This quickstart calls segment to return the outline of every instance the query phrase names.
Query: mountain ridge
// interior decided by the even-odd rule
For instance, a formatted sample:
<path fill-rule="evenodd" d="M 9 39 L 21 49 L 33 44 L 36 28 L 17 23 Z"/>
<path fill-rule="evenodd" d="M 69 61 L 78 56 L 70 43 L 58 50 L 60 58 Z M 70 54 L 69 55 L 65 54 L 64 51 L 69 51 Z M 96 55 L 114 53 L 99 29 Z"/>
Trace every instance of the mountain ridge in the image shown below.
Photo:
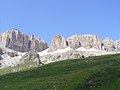
<path fill-rule="evenodd" d="M 40 64 L 45 64 L 62 60 L 69 59 L 85 58 L 85 57 L 102 55 L 109 54 L 113 54 L 120 53 L 120 40 L 116 41 L 112 40 L 109 38 L 103 39 L 105 40 L 100 39 L 97 35 L 93 34 L 86 34 L 78 35 L 74 35 L 68 38 L 64 38 L 64 37 L 58 34 L 53 37 L 51 45 L 49 47 L 48 44 L 44 40 L 37 38 L 33 35 L 28 35 L 21 32 L 19 31 L 21 30 L 14 29 L 16 30 L 11 30 L 4 32 L 1 34 L 0 35 L 0 49 L 1 47 L 0 54 L 0 66 L 1 68 L 8 67 L 13 67 L 19 64 L 24 63 L 27 61 L 29 62 L 30 61 L 37 63 L 37 65 Z M 31 58 L 33 59 L 31 60 L 27 60 Z"/>
<path fill-rule="evenodd" d="M 116 40 L 112 40 L 111 38 L 107 37 L 104 38 L 106 39 L 100 39 L 99 36 L 98 36 L 94 34 L 76 34 L 71 36 L 67 38 L 65 38 L 59 34 L 56 34 L 53 38 L 51 42 L 51 45 L 48 46 L 48 43 L 41 39 L 36 37 L 35 35 L 29 35 L 25 34 L 19 30 L 17 29 L 13 30 L 9 30 L 1 33 L 0 36 L 0 43 L 4 43 L 2 44 L 6 43 L 5 44 L 4 46 L 12 49 L 14 50 L 14 48 L 11 48 L 12 47 L 6 45 L 7 42 L 8 44 L 9 40 L 6 41 L 5 39 L 8 39 L 13 37 L 13 39 L 16 39 L 14 38 L 18 35 L 15 36 L 15 35 L 12 36 L 11 34 L 15 34 L 18 33 L 23 34 L 20 36 L 24 35 L 22 36 L 26 36 L 23 38 L 29 38 L 31 38 L 29 39 L 34 38 L 38 40 L 41 40 L 42 43 L 44 43 L 44 45 L 37 44 L 40 46 L 46 46 L 42 48 L 44 49 L 39 50 L 36 49 L 39 49 L 40 48 L 35 48 L 36 50 L 37 51 L 39 52 L 44 50 L 48 48 L 49 46 L 49 48 L 53 46 L 53 48 L 56 48 L 56 49 L 52 50 L 49 51 L 53 51 L 57 49 L 58 49 L 62 49 L 67 47 L 68 46 L 69 46 L 74 49 L 76 49 L 80 47 L 84 47 L 84 44 L 86 44 L 82 42 L 88 42 L 87 46 L 88 45 L 88 47 L 85 46 L 85 48 L 94 48 L 92 45 L 95 44 L 96 40 L 94 39 L 99 39 L 98 42 L 99 40 L 99 44 L 106 44 L 106 43 L 112 45 L 116 47 L 113 49 L 118 49 L 116 48 L 120 49 L 120 48 L 118 48 L 117 44 L 120 45 L 120 39 Z M 27 48 L 28 47 L 26 47 L 22 50 L 17 50 L 15 51 L 20 51 L 24 52 L 31 51 L 31 49 L 27 50 L 23 50 Z M 58 48 L 54 47 L 53 42 L 53 41 L 57 43 L 55 44 L 58 44 L 58 47 L 56 47 Z M 114 50 L 108 50 L 113 47 L 109 47 L 111 48 L 107 48 L 109 49 L 105 51 L 116 51 Z M 103 50 L 102 49 L 102 47 L 97 48 L 95 47 L 97 49 Z M 27 39 L 25 42 L 26 43 L 27 41 L 27 44 L 29 44 Z M 91 44 L 88 43 L 93 43 L 91 45 L 90 47 L 89 45 Z M 2 37 L 4 38 L 2 41 Z M 90 41 L 88 40 L 93 39 Z M 60 44 L 64 43 L 63 45 Z M 83 45 L 80 45 L 81 44 L 83 43 Z M 15 41 L 15 40 L 12 41 L 16 42 Z M 20 46 L 23 47 L 23 45 Z M 107 47 L 109 45 L 105 46 Z M 21 38 L 22 38 L 24 37 L 20 37 Z M 30 41 L 33 42 L 35 41 Z M 91 41 L 94 41 L 94 43 L 93 42 Z M 72 47 L 71 45 L 72 42 Z M 78 45 L 74 45 L 77 44 L 78 44 Z M 26 46 L 28 45 L 26 45 L 24 45 Z M 61 47 L 59 46 L 61 45 Z"/>

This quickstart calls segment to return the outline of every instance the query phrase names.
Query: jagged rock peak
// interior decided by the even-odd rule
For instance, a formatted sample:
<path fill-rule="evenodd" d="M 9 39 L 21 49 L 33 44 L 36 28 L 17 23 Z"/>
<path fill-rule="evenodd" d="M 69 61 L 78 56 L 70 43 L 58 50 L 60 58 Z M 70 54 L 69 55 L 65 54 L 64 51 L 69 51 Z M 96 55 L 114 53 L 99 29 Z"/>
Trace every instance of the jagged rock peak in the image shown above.
<path fill-rule="evenodd" d="M 42 51 L 46 49 L 47 47 L 48 49 L 47 43 L 44 41 L 38 38 L 37 38 L 33 35 L 27 35 L 21 32 L 19 31 L 21 30 L 16 29 L 15 30 L 11 30 L 4 32 L 0 35 L 0 41 L 3 47 L 6 47 L 12 49 L 16 51 L 24 52 L 33 51 L 33 50 L 36 51 Z"/>
<path fill-rule="evenodd" d="M 63 49 L 67 47 L 68 46 L 67 42 L 65 38 L 58 34 L 54 37 L 53 37 L 51 45 L 49 49 L 49 51 L 54 51 L 58 49 Z"/>

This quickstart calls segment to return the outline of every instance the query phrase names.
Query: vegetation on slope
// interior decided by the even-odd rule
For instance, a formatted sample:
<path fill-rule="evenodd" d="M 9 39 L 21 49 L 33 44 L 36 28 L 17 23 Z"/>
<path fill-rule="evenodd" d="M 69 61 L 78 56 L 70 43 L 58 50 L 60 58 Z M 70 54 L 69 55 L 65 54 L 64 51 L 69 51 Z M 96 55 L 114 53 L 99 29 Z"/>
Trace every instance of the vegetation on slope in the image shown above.
<path fill-rule="evenodd" d="M 120 90 L 120 55 L 118 54 L 114 55 L 108 55 L 95 57 L 91 57 L 83 59 L 67 60 L 57 62 L 42 66 L 43 67 L 34 68 L 30 70 L 14 73 L 3 75 L 0 76 L 0 90 Z"/>

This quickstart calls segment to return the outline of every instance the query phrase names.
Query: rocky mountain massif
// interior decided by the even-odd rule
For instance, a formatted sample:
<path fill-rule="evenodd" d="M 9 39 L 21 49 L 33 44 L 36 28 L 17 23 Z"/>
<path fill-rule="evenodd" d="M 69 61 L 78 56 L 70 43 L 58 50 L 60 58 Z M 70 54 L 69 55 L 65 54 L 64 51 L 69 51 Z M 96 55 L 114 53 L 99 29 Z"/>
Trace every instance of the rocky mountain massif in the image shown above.
<path fill-rule="evenodd" d="M 44 41 L 35 37 L 34 35 L 29 35 L 31 36 L 22 33 L 18 30 L 12 30 L 4 32 L 0 35 L 0 41 L 4 48 L 5 47 L 6 47 L 16 51 L 25 52 L 32 51 L 35 50 L 33 51 L 38 51 L 39 52 L 44 50 L 48 48 L 47 43 Z"/>
<path fill-rule="evenodd" d="M 92 34 L 76 35 L 73 36 L 68 38 L 64 38 L 64 37 L 60 35 L 55 35 L 57 36 L 53 37 L 52 42 L 50 48 L 45 41 L 35 37 L 34 35 L 27 35 L 23 33 L 16 29 L 17 30 L 11 30 L 4 32 L 1 34 L 0 35 L 0 66 L 1 68 L 8 67 L 12 67 L 25 62 L 28 61 L 38 62 L 36 63 L 39 64 L 44 64 L 57 61 L 60 60 L 68 59 L 81 58 L 92 56 L 107 54 L 116 53 L 120 52 L 120 40 L 114 41 L 109 38 L 104 38 L 106 39 L 102 40 L 97 36 Z"/>
<path fill-rule="evenodd" d="M 63 37 L 59 35 L 57 35 L 53 38 L 52 43 L 49 49 L 49 51 L 53 51 L 57 49 L 63 49 L 69 46 L 70 46 L 70 48 L 74 49 L 74 50 L 79 48 L 81 47 L 85 47 L 83 48 L 89 49 L 93 48 L 99 50 L 101 50 L 109 52 L 116 52 L 120 51 L 120 40 L 114 41 L 111 39 L 107 37 L 103 40 L 102 40 L 97 36 L 93 34 L 84 34 L 82 35 L 75 35 L 66 39 Z"/>

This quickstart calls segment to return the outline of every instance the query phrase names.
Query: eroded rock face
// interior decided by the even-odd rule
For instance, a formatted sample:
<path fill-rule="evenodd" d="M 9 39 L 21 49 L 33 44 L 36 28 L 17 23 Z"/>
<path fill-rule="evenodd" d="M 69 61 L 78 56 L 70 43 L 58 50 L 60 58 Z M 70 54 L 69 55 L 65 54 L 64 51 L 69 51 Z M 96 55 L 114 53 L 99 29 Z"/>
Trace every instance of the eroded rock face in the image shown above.
<path fill-rule="evenodd" d="M 11 31 L 7 31 L 1 34 L 0 37 L 0 41 L 3 47 L 6 47 L 16 51 L 24 52 L 33 51 L 42 51 L 46 49 L 48 47 L 46 42 L 42 40 L 37 38 L 33 35 L 29 36 L 22 33 L 18 30 L 9 30 Z"/>
<path fill-rule="evenodd" d="M 78 48 L 82 46 L 81 45 L 80 39 L 78 35 L 74 35 L 72 38 L 69 38 L 67 39 L 68 45 L 71 47 L 69 48 L 76 49 Z"/>
<path fill-rule="evenodd" d="M 116 40 L 118 41 L 115 41 L 116 51 L 120 51 L 120 40 Z"/>
<path fill-rule="evenodd" d="M 115 42 L 109 38 L 107 37 L 103 40 L 103 44 L 104 48 L 103 47 L 104 50 L 109 52 L 113 51 L 117 51 L 116 50 L 117 45 L 115 45 Z"/>
<path fill-rule="evenodd" d="M 83 47 L 87 49 L 94 48 L 100 50 L 101 50 L 102 46 L 101 45 L 102 43 L 100 39 L 95 35 L 90 34 L 86 34 L 84 35 L 75 35 L 67 39 L 68 43 L 68 44 L 71 48 L 76 49 L 80 47 Z"/>
<path fill-rule="evenodd" d="M 21 61 L 25 62 L 30 61 L 31 61 L 37 62 L 38 66 L 40 64 L 42 64 L 40 60 L 40 58 L 39 54 L 36 53 L 38 52 L 34 52 L 30 51 L 30 52 L 25 53 L 20 60 Z"/>
<path fill-rule="evenodd" d="M 41 57 L 41 61 L 44 63 L 48 63 L 61 60 L 70 59 L 84 58 L 84 56 L 82 52 L 80 52 L 72 50 L 73 51 L 69 51 L 62 53 L 50 54 L 42 56 Z"/>
<path fill-rule="evenodd" d="M 67 43 L 66 39 L 63 37 L 59 35 L 57 35 L 52 39 L 52 43 L 49 49 L 49 51 L 54 51 L 58 49 L 63 49 L 67 47 L 68 46 Z"/>
<path fill-rule="evenodd" d="M 99 50 L 101 50 L 109 52 L 113 52 L 120 51 L 120 40 L 116 41 L 111 40 L 110 38 L 106 38 L 103 40 L 102 40 L 97 36 L 93 34 L 84 34 L 82 35 L 75 35 L 71 37 L 70 37 L 67 39 L 63 38 L 62 36 L 58 35 L 55 36 L 52 41 L 52 45 L 50 46 L 49 51 L 54 51 L 58 49 L 63 49 L 67 47 L 68 46 L 74 50 L 78 49 L 76 48 L 84 47 L 85 49 L 89 49 L 93 48 Z"/>

